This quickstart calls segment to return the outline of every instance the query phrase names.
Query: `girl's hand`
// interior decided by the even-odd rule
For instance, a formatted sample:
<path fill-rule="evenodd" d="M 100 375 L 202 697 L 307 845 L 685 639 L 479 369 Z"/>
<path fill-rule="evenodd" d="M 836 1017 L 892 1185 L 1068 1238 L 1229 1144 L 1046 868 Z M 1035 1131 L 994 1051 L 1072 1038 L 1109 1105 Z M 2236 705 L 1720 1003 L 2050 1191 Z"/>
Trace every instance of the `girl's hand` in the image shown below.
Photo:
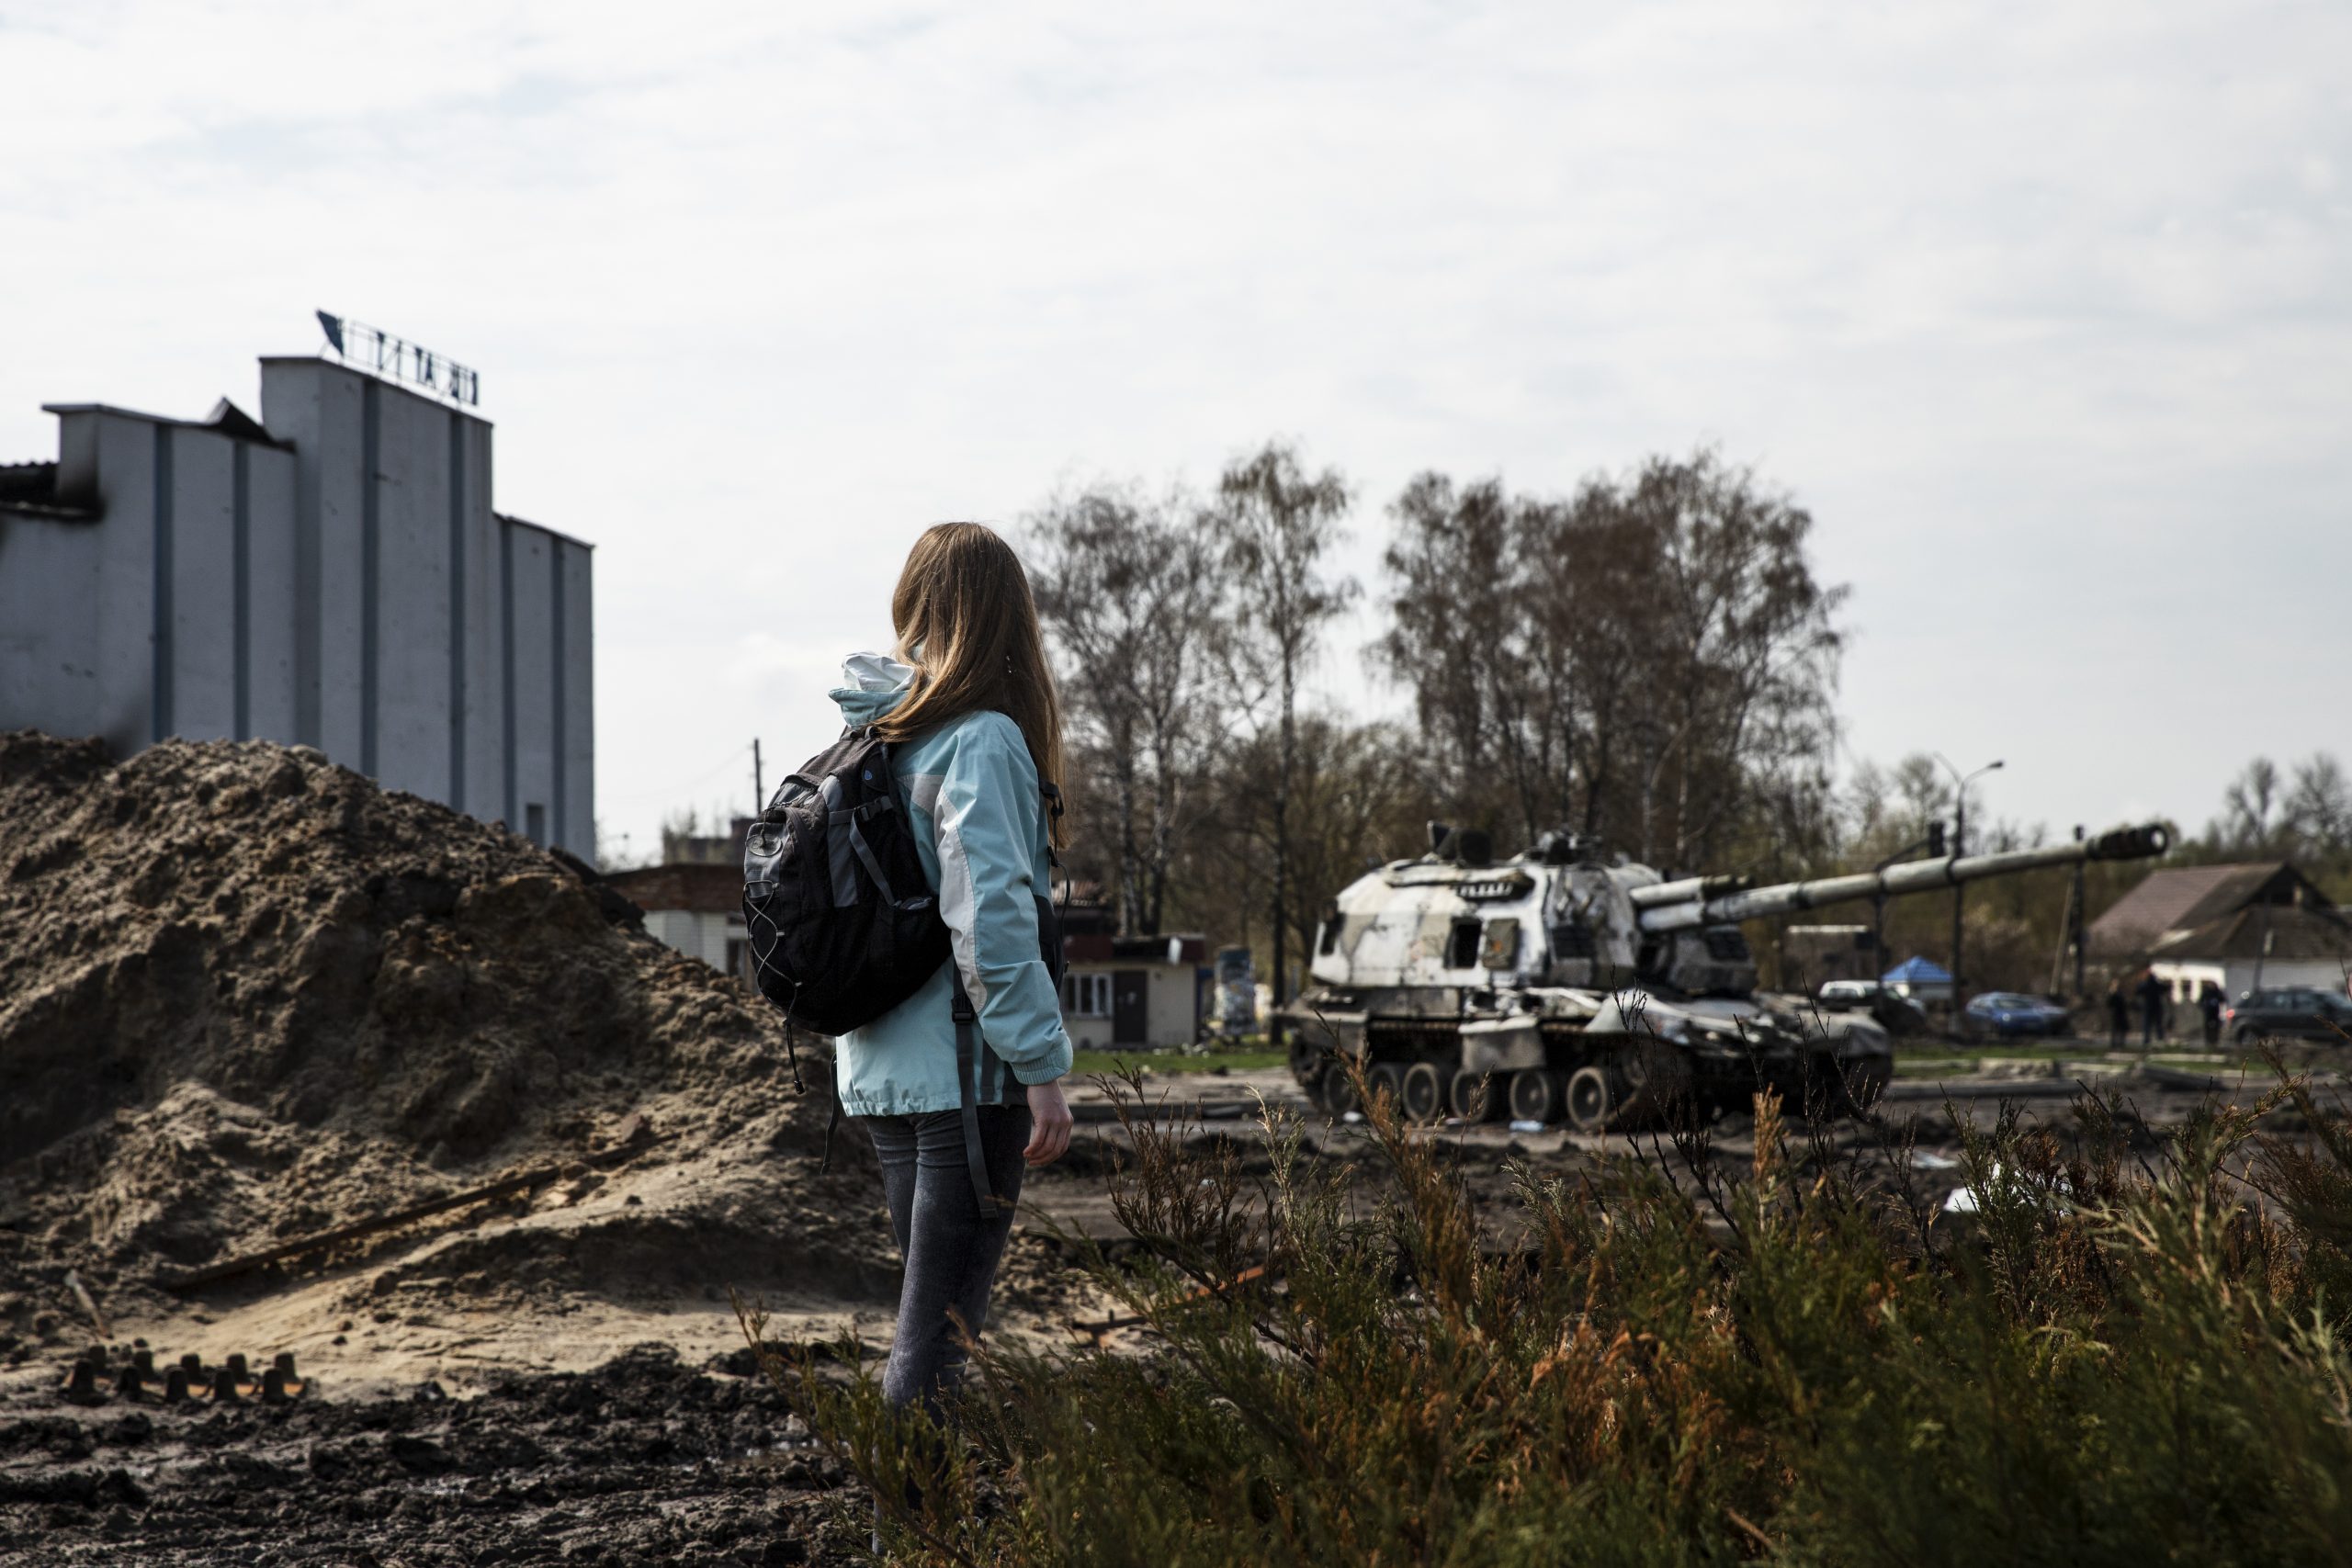
<path fill-rule="evenodd" d="M 1023 1152 L 1026 1163 L 1033 1168 L 1049 1164 L 1067 1151 L 1072 1133 L 1072 1117 L 1058 1079 L 1025 1086 L 1028 1104 L 1033 1121 L 1033 1135 Z"/>

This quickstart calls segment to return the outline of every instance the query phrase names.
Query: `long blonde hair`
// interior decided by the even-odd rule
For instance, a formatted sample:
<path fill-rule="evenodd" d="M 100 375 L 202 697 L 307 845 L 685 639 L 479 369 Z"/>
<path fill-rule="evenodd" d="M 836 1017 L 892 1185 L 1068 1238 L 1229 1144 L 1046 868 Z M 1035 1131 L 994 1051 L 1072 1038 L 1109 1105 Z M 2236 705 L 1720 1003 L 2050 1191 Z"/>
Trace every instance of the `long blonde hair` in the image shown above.
<path fill-rule="evenodd" d="M 876 728 L 885 739 L 901 740 L 974 710 L 1001 711 L 1018 725 L 1042 782 L 1059 787 L 1064 769 L 1059 705 L 1028 580 L 1014 552 L 998 534 L 979 523 L 936 524 L 917 538 L 891 598 L 898 657 L 916 670 L 909 694 Z M 1059 824 L 1048 823 L 1057 846 Z"/>

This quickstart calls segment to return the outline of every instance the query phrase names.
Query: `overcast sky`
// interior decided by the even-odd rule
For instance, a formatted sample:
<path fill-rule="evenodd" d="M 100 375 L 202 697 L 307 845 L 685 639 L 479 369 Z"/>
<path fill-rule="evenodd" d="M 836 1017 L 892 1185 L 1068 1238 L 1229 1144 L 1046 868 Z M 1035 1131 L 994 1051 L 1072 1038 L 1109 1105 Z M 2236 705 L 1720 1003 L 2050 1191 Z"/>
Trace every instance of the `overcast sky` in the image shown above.
<path fill-rule="evenodd" d="M 0 462 L 55 455 L 46 400 L 90 400 L 199 418 L 221 393 L 254 406 L 256 355 L 315 348 L 314 307 L 358 317 L 477 367 L 496 433 L 496 504 L 595 543 L 599 818 L 640 852 L 669 809 L 750 804 L 749 739 L 764 738 L 770 778 L 831 737 L 825 694 L 843 652 L 888 641 L 887 592 L 912 536 L 943 517 L 1015 522 L 1053 488 L 1101 476 L 1206 481 L 1227 457 L 1275 434 L 1349 474 L 1362 496 L 1345 560 L 1375 591 L 1387 500 L 1424 467 L 1544 492 L 1704 441 L 1758 468 L 1816 515 L 1816 570 L 1850 587 L 1847 761 L 1936 748 L 1964 767 L 2004 757 L 1984 805 L 2054 827 L 2160 812 L 2199 827 L 2245 758 L 2352 748 L 2352 6 L 1394 5 L 812 6 L 0 1 Z M 1403 702 L 1360 672 L 1370 618 L 1343 630 L 1322 674 L 1328 697 L 1364 710 Z"/>

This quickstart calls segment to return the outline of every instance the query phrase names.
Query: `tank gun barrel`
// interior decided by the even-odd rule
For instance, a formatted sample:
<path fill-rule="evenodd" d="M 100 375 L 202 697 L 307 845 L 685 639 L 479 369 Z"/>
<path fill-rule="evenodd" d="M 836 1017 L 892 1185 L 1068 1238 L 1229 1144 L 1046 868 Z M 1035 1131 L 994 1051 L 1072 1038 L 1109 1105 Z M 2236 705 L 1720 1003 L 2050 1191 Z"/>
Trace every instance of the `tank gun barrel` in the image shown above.
<path fill-rule="evenodd" d="M 1877 896 L 1924 892 L 1981 879 L 2079 862 L 2140 859 L 2162 854 L 2169 846 L 2169 829 L 2162 823 L 2119 828 L 2088 840 L 2021 851 L 1910 862 L 1873 873 L 1863 873 L 1724 893 L 1687 894 L 1676 902 L 1653 901 L 1640 908 L 1637 919 L 1643 931 L 1660 932 L 1727 923 Z M 1710 879 L 1688 879 L 1641 890 L 1655 895 Z"/>
<path fill-rule="evenodd" d="M 1753 877 L 1743 874 L 1719 874 L 1687 878 L 1632 888 L 1627 896 L 1637 910 L 1702 899 L 1713 898 L 1749 888 L 1753 886 Z"/>

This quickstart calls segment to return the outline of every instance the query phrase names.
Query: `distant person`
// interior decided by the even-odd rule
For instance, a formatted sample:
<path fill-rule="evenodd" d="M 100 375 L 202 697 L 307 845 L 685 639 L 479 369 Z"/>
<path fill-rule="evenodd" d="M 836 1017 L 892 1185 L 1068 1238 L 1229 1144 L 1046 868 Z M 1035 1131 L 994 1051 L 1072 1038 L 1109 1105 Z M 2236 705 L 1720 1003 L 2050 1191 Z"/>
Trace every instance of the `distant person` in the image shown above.
<path fill-rule="evenodd" d="M 2198 1000 L 2202 1021 L 2204 1042 L 2209 1048 L 2217 1044 L 2221 1038 L 2222 1024 L 2223 993 L 2219 986 L 2210 980 L 2202 983 Z"/>
<path fill-rule="evenodd" d="M 2121 1048 L 2127 1044 L 2131 1023 L 2130 1003 L 2120 979 L 2111 982 L 2107 998 L 2110 1048 Z"/>
<path fill-rule="evenodd" d="M 2168 1034 L 2166 986 L 2150 971 L 2144 973 L 2136 989 L 2142 1015 L 2143 1046 L 2151 1045 Z"/>
<path fill-rule="evenodd" d="M 896 655 L 857 654 L 845 664 L 846 683 L 832 694 L 845 723 L 891 742 L 890 765 L 950 938 L 950 957 L 909 1000 L 838 1039 L 836 1075 L 841 1108 L 870 1132 L 904 1274 L 897 1323 L 882 1385 L 893 1407 L 920 1403 L 936 1415 L 962 1382 L 965 1335 L 980 1335 L 1025 1168 L 1049 1165 L 1068 1149 L 1073 1121 L 1059 1081 L 1072 1069 L 1073 1051 L 1041 938 L 1058 948 L 1048 901 L 1054 830 L 1046 791 L 1063 771 L 1060 716 L 1028 579 L 1010 546 L 978 523 L 932 526 L 914 544 L 891 598 Z"/>

